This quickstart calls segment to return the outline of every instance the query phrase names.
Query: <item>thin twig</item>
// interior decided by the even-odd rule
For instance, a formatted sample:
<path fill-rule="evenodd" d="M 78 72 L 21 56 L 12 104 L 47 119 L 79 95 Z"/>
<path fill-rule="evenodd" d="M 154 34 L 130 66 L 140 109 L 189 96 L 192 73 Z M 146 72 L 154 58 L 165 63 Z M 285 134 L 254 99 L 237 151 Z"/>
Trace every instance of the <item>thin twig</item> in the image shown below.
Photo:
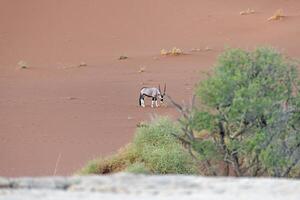
<path fill-rule="evenodd" d="M 179 104 L 174 101 L 168 94 L 167 97 L 170 101 L 175 107 L 180 114 L 182 114 L 182 116 L 186 119 L 188 119 L 189 118 L 183 107 Z"/>
<path fill-rule="evenodd" d="M 57 158 L 54 171 L 53 176 L 55 176 L 57 171 L 58 165 L 61 157 L 61 153 L 60 152 Z"/>

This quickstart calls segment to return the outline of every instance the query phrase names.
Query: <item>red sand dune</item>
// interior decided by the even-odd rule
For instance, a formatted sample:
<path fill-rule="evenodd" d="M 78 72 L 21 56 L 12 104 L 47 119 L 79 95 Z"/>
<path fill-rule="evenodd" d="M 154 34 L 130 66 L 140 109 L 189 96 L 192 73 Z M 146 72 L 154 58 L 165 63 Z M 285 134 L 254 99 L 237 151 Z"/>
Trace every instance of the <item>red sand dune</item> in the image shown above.
<path fill-rule="evenodd" d="M 167 82 L 167 92 L 178 101 L 189 101 L 193 86 L 203 76 L 201 72 L 210 70 L 218 54 L 227 46 L 250 49 L 263 45 L 272 45 L 292 57 L 300 58 L 300 0 L 185 0 L 129 0 L 125 1 L 115 0 L 28 0 L 24 1 L 14 0 L 0 0 L 0 176 L 51 175 L 57 170 L 56 175 L 70 175 L 87 161 L 100 155 L 106 155 L 116 151 L 120 147 L 131 141 L 138 121 L 149 119 L 149 114 L 154 113 L 175 116 L 176 111 L 171 107 L 154 109 L 138 107 L 138 91 L 143 85 L 155 86 Z M 175 46 L 190 54 L 176 57 L 162 57 L 158 54 L 162 48 L 170 49 Z M 278 9 L 282 9 L 286 17 L 278 21 L 266 21 Z M 239 12 L 249 8 L 255 10 L 254 14 L 240 16 Z M 21 60 L 27 62 L 29 69 L 19 69 L 17 63 Z M 126 55 L 130 59 L 118 60 L 120 55 Z M 201 48 L 200 52 L 188 52 L 194 48 Z M 82 62 L 88 63 L 86 67 L 77 67 Z M 139 73 L 140 67 L 145 67 L 145 72 Z M 201 51 L 207 47 L 212 51 Z"/>

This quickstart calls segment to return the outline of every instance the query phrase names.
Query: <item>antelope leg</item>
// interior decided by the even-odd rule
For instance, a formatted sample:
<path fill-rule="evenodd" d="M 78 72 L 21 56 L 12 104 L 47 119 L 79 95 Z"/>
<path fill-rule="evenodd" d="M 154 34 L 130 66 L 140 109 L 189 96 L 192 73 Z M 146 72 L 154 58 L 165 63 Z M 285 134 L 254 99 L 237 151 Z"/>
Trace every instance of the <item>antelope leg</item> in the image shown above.
<path fill-rule="evenodd" d="M 141 106 L 144 107 L 145 107 L 145 104 L 144 99 L 141 99 Z"/>

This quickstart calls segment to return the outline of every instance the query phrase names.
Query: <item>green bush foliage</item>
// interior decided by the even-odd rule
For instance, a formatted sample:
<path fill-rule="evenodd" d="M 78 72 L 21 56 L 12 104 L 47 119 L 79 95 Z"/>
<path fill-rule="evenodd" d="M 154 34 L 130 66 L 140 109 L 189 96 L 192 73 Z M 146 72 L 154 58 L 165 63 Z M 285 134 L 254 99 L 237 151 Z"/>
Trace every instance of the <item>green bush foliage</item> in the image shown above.
<path fill-rule="evenodd" d="M 144 163 L 136 162 L 138 163 L 134 163 L 128 166 L 125 171 L 130 173 L 139 174 L 151 174 L 151 171 L 146 167 Z"/>
<path fill-rule="evenodd" d="M 75 174 L 85 175 L 92 174 L 98 174 L 100 170 L 99 171 L 99 166 L 101 162 L 101 160 L 99 159 L 94 159 L 89 161 L 88 162 L 82 169 L 81 169 L 77 172 Z"/>
<path fill-rule="evenodd" d="M 135 137 L 133 143 L 135 149 L 138 154 L 140 159 L 144 162 L 149 169 L 155 173 L 166 174 L 197 174 L 197 169 L 196 164 L 191 156 L 172 135 L 180 131 L 178 126 L 168 118 L 158 118 L 151 123 L 138 129 Z"/>
<path fill-rule="evenodd" d="M 297 63 L 287 58 L 272 48 L 259 48 L 253 51 L 246 51 L 239 49 L 227 49 L 219 58 L 215 68 L 215 73 L 197 86 L 196 94 L 200 101 L 201 106 L 195 107 L 190 113 L 189 117 L 185 119 L 184 126 L 189 127 L 192 131 L 181 135 L 196 155 L 204 164 L 206 174 L 215 175 L 260 176 L 300 176 L 299 166 L 300 154 L 300 99 L 299 90 L 300 86 L 296 71 Z M 204 130 L 209 131 L 208 137 L 203 138 L 196 138 L 194 133 Z"/>

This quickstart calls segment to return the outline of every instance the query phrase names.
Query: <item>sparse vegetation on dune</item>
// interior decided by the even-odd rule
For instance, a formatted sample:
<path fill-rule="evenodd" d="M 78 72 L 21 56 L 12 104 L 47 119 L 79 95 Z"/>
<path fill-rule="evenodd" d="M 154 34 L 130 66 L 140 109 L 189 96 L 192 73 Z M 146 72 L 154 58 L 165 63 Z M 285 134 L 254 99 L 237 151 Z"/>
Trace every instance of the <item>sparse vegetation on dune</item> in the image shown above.
<path fill-rule="evenodd" d="M 202 49 L 198 48 L 193 48 L 189 51 L 191 52 L 195 52 L 206 51 L 212 51 L 213 49 L 207 46 L 206 47 Z"/>
<path fill-rule="evenodd" d="M 24 69 L 28 69 L 28 65 L 27 62 L 26 62 L 22 60 L 17 63 L 19 67 L 19 68 Z"/>
<path fill-rule="evenodd" d="M 197 105 L 194 100 L 191 107 L 184 107 L 176 103 L 170 98 L 171 103 L 180 111 L 181 116 L 177 123 L 167 118 L 158 118 L 149 123 L 140 123 L 133 141 L 126 149 L 113 156 L 96 161 L 93 161 L 82 170 L 83 174 L 93 172 L 100 174 L 108 172 L 125 171 L 134 173 L 185 174 L 191 174 L 232 176 L 259 176 L 300 177 L 300 96 L 299 92 L 300 82 L 296 70 L 298 63 L 287 58 L 272 48 L 259 48 L 253 51 L 246 51 L 239 49 L 227 49 L 219 58 L 215 68 L 215 73 L 197 86 L 196 91 Z"/>
<path fill-rule="evenodd" d="M 193 174 L 197 173 L 197 166 L 195 162 L 192 158 L 180 144 L 171 134 L 178 131 L 178 127 L 167 118 L 159 118 L 146 125 L 138 128 L 136 134 L 132 143 L 125 148 L 120 150 L 117 154 L 91 161 L 79 171 L 79 174 L 85 175 L 88 174 L 102 174 L 113 173 L 122 171 L 126 171 L 134 173 L 170 174 Z"/>
<path fill-rule="evenodd" d="M 240 12 L 240 15 L 245 15 L 254 14 L 255 12 L 255 10 L 248 8 L 248 9 Z"/>
<path fill-rule="evenodd" d="M 160 54 L 163 56 L 171 55 L 172 56 L 176 56 L 184 54 L 182 50 L 178 48 L 174 47 L 170 50 L 162 49 L 161 48 Z"/>
<path fill-rule="evenodd" d="M 267 19 L 269 21 L 276 20 L 280 20 L 284 18 L 285 17 L 286 17 L 283 13 L 282 9 L 278 9 L 272 16 Z"/>
<path fill-rule="evenodd" d="M 83 62 L 79 62 L 81 63 L 77 66 L 80 67 L 86 67 L 88 65 L 86 63 L 82 61 Z"/>
<path fill-rule="evenodd" d="M 277 9 L 279 10 L 276 10 L 274 14 L 266 20 L 269 21 L 280 20 L 286 17 L 283 13 L 282 9 Z M 241 15 L 247 15 L 254 14 L 257 12 L 254 10 L 249 8 L 246 10 L 244 10 L 239 13 Z"/>
<path fill-rule="evenodd" d="M 140 73 L 142 73 L 146 71 L 146 67 L 142 66 L 141 66 L 138 71 Z"/>
<path fill-rule="evenodd" d="M 122 60 L 128 59 L 128 56 L 122 55 L 117 59 Z"/>

